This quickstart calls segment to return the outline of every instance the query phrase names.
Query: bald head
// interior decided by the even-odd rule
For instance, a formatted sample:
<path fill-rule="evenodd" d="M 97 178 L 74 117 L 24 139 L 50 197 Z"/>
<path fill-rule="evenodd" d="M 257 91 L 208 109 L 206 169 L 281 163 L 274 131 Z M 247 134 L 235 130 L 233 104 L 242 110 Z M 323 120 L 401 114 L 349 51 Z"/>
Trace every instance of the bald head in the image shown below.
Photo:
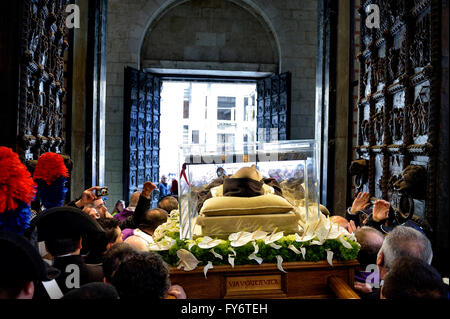
<path fill-rule="evenodd" d="M 360 263 L 362 267 L 372 264 L 376 264 L 377 255 L 383 244 L 384 236 L 381 232 L 374 228 L 365 226 L 355 231 L 355 236 L 358 242 L 361 246 L 357 258 Z"/>
<path fill-rule="evenodd" d="M 341 216 L 337 215 L 330 217 L 330 221 L 339 225 L 340 227 L 347 228 L 349 222 L 348 221 L 348 220 Z"/>
<path fill-rule="evenodd" d="M 130 245 L 135 249 L 138 251 L 142 252 L 143 251 L 147 251 L 149 250 L 144 240 L 137 236 L 129 236 L 125 241 L 126 244 Z"/>
<path fill-rule="evenodd" d="M 137 206 L 141 192 L 137 191 L 133 193 L 130 198 L 129 207 L 133 207 L 135 208 Z"/>
<path fill-rule="evenodd" d="M 154 208 L 156 209 L 151 209 L 146 211 L 144 215 L 143 215 L 139 225 L 139 228 L 144 229 L 148 232 L 153 233 L 158 226 L 166 222 L 168 217 L 168 212 L 160 208 Z"/>
<path fill-rule="evenodd" d="M 173 210 L 179 209 L 178 208 L 178 203 L 177 199 L 171 196 L 165 196 L 158 204 L 158 208 L 160 208 L 164 210 L 169 213 Z"/>

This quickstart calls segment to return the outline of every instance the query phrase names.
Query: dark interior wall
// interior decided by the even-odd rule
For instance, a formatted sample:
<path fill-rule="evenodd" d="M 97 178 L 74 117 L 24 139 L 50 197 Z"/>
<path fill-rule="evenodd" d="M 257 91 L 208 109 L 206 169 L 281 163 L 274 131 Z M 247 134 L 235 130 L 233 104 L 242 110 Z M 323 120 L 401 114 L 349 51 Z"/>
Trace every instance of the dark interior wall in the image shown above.
<path fill-rule="evenodd" d="M 19 46 L 20 23 L 20 1 L 1 1 L 0 6 L 0 95 L 3 99 L 0 103 L 0 113 L 2 121 L 2 125 L 0 125 L 0 145 L 9 147 L 15 149 L 16 145 L 17 127 L 17 111 L 18 91 L 20 44 Z"/>

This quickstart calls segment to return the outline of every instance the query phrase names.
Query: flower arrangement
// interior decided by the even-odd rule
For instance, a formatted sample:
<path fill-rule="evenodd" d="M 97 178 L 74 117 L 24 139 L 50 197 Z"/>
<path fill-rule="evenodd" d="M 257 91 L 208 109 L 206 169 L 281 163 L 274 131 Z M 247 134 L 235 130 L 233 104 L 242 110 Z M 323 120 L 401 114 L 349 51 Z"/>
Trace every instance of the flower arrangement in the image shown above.
<path fill-rule="evenodd" d="M 337 224 L 333 223 L 323 215 L 315 219 L 311 217 L 302 232 L 285 236 L 282 232 L 273 231 L 269 233 L 258 230 L 254 232 L 247 232 L 243 231 L 231 234 L 227 240 L 214 238 L 206 236 L 190 240 L 179 240 L 179 212 L 175 210 L 170 214 L 167 223 L 161 225 L 155 230 L 154 239 L 158 244 L 148 248 L 159 253 L 169 265 L 176 266 L 187 271 L 194 269 L 201 264 L 205 267 L 205 276 L 208 269 L 213 268 L 213 265 L 224 265 L 228 264 L 233 267 L 237 265 L 269 263 L 277 263 L 279 271 L 283 271 L 282 262 L 305 261 L 315 261 L 328 260 L 331 266 L 333 260 L 351 260 L 356 258 L 360 247 L 354 235 L 349 233 Z"/>

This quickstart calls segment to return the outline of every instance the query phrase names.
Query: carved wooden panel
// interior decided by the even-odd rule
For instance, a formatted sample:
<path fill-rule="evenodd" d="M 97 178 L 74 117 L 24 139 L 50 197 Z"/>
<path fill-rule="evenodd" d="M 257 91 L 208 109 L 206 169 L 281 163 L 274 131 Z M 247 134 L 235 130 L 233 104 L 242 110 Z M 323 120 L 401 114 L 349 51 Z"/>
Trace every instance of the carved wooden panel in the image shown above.
<path fill-rule="evenodd" d="M 161 82 L 159 78 L 153 75 L 128 67 L 125 69 L 124 124 L 124 191 L 125 199 L 128 200 L 129 196 L 137 189 L 142 189 L 143 185 L 146 181 L 152 181 L 157 182 L 159 179 L 159 147 L 160 127 L 159 123 L 160 117 L 160 94 Z"/>
<path fill-rule="evenodd" d="M 68 31 L 65 23 L 66 15 L 65 9 L 69 0 L 24 0 L 23 4 L 21 38 L 20 84 L 19 104 L 18 151 L 24 160 L 36 160 L 42 153 L 50 151 L 64 154 L 64 147 L 67 138 L 65 128 L 66 100 L 66 78 L 67 60 L 64 55 L 69 45 L 67 37 Z"/>
<path fill-rule="evenodd" d="M 287 140 L 289 137 L 290 101 L 291 79 L 291 74 L 289 72 L 276 75 L 257 81 L 257 117 L 258 139 L 266 141 L 281 140 Z M 262 131 L 258 129 L 263 129 Z"/>
<path fill-rule="evenodd" d="M 360 161 L 355 161 L 352 169 L 356 191 L 368 191 L 372 196 L 389 200 L 395 209 L 404 213 L 412 212 L 416 215 L 426 219 L 432 224 L 435 207 L 436 159 L 439 105 L 438 97 L 439 89 L 438 71 L 440 49 L 436 44 L 439 39 L 438 26 L 432 26 L 433 16 L 439 14 L 438 1 L 428 0 L 368 0 L 361 1 L 360 18 L 360 51 L 358 57 L 360 64 L 360 74 L 359 83 L 357 155 Z M 365 8 L 370 4 L 377 4 L 380 9 L 380 28 L 369 28 L 365 25 L 366 17 Z"/>

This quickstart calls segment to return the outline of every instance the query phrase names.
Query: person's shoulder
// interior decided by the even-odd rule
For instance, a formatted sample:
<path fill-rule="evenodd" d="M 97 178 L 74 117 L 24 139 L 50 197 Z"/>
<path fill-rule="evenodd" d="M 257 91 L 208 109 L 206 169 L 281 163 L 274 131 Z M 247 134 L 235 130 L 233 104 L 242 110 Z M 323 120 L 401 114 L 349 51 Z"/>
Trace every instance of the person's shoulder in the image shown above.
<path fill-rule="evenodd" d="M 89 276 L 89 282 L 102 282 L 104 277 L 102 265 L 102 263 L 98 263 L 100 264 L 85 264 L 87 272 L 88 272 Z"/>

